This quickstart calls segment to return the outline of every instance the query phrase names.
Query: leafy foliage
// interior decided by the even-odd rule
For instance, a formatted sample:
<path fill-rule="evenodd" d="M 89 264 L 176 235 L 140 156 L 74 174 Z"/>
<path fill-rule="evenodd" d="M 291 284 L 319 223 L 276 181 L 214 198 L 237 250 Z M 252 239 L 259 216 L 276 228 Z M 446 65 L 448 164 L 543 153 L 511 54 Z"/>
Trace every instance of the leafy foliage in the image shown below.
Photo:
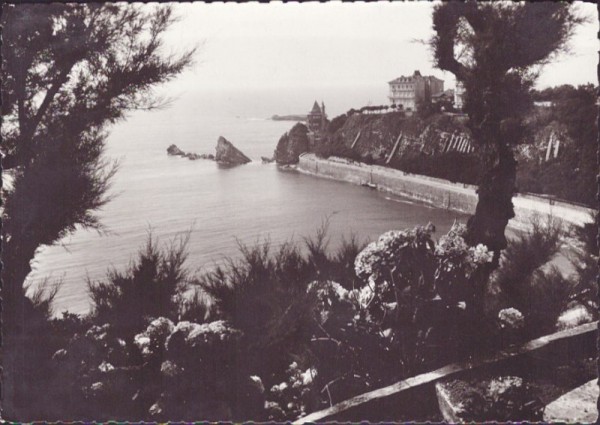
<path fill-rule="evenodd" d="M 431 239 L 432 226 L 420 227 L 407 231 L 395 231 L 384 234 L 375 242 L 367 246 L 357 257 L 355 264 L 357 275 L 369 281 L 361 288 L 359 298 L 366 320 L 375 324 L 380 330 L 399 351 L 406 370 L 412 372 L 437 363 L 441 348 L 444 347 L 444 358 L 469 354 L 468 350 L 464 352 L 465 342 L 475 338 L 476 329 L 471 325 L 473 317 L 481 317 L 483 299 L 479 296 L 484 290 L 485 279 L 480 272 L 492 259 L 491 255 L 483 245 L 469 248 L 464 239 L 465 227 L 455 224 L 448 234 L 442 237 L 437 245 Z M 486 328 L 479 323 L 479 330 Z M 483 347 L 483 339 L 478 346 Z"/>
<path fill-rule="evenodd" d="M 487 313 L 483 306 L 489 294 L 484 268 L 493 258 L 485 246 L 470 247 L 464 240 L 465 226 L 457 224 L 436 242 L 432 239 L 433 226 L 388 232 L 365 247 L 350 238 L 329 254 L 326 225 L 304 241 L 304 250 L 288 242 L 272 252 L 269 242 L 250 247 L 240 245 L 242 257 L 199 276 L 190 275 L 185 266 L 185 236 L 159 250 L 152 237 L 133 264 L 123 272 L 111 271 L 104 282 L 90 285 L 95 310 L 86 318 L 68 314 L 51 321 L 37 337 L 44 349 L 29 374 L 51 391 L 34 391 L 39 403 L 30 410 L 32 417 L 102 419 L 163 421 L 176 417 L 186 420 L 229 420 L 286 421 L 329 406 L 366 391 L 474 354 L 499 340 L 506 344 L 553 330 L 558 315 L 571 297 L 564 277 L 546 264 L 559 247 L 559 227 L 540 224 L 509 246 L 494 279 L 508 308 Z"/>
<path fill-rule="evenodd" d="M 186 249 L 190 234 L 173 241 L 167 249 L 161 250 L 157 247 L 157 242 L 149 235 L 145 250 L 140 252 L 138 260 L 124 273 L 112 269 L 108 274 L 106 281 L 94 282 L 88 280 L 88 289 L 92 304 L 92 310 L 91 314 L 94 321 L 111 326 L 116 335 L 123 337 L 130 337 L 141 330 L 147 323 L 150 318 L 164 317 L 177 321 L 179 311 L 177 303 L 178 299 L 187 287 L 187 272 L 184 266 L 187 256 Z M 188 308 L 187 315 L 191 314 Z"/>
<path fill-rule="evenodd" d="M 469 116 L 469 125 L 474 141 L 479 144 L 479 154 L 485 170 L 480 179 L 478 195 L 479 199 L 475 214 L 469 221 L 467 239 L 470 244 L 483 243 L 495 252 L 495 266 L 507 243 L 504 233 L 507 223 L 514 215 L 512 200 L 516 177 L 516 164 L 512 146 L 522 142 L 524 137 L 523 118 L 531 106 L 530 91 L 537 76 L 530 67 L 545 63 L 555 54 L 562 50 L 576 27 L 583 20 L 576 16 L 570 5 L 565 3 L 503 3 L 449 2 L 435 6 L 433 16 L 433 29 L 435 33 L 430 43 L 434 53 L 435 62 L 439 68 L 453 73 L 465 88 L 464 110 Z M 547 37 L 545 31 L 552 35 Z"/>
<path fill-rule="evenodd" d="M 3 152 L 6 156 L 2 167 L 16 171 L 13 188 L 5 197 L 3 236 L 6 243 L 5 272 L 6 296 L 19 292 L 25 277 L 30 270 L 29 262 L 40 244 L 52 244 L 79 225 L 98 229 L 100 225 L 94 212 L 110 199 L 106 194 L 117 166 L 103 159 L 107 125 L 123 118 L 127 111 L 140 108 L 151 109 L 164 104 L 163 100 L 154 96 L 152 90 L 156 85 L 171 79 L 182 71 L 191 61 L 193 50 L 178 56 L 164 56 L 161 51 L 161 35 L 174 21 L 170 7 L 158 7 L 151 11 L 138 6 L 107 4 L 56 4 L 46 7 L 31 5 L 4 5 L 2 17 L 3 36 L 6 49 L 5 77 L 2 81 Z"/>
<path fill-rule="evenodd" d="M 515 308 L 525 316 L 524 336 L 532 337 L 552 332 L 555 328 L 558 317 L 566 308 L 575 290 L 573 281 L 567 277 L 554 265 L 549 263 L 559 251 L 561 244 L 561 223 L 557 220 L 545 222 L 534 220 L 531 229 L 525 232 L 512 241 L 504 252 L 500 267 L 493 276 L 493 284 L 499 288 L 506 304 Z"/>
<path fill-rule="evenodd" d="M 153 109 L 166 103 L 152 93 L 156 86 L 175 77 L 191 63 L 193 49 L 178 55 L 165 55 L 161 48 L 162 35 L 174 20 L 171 8 L 162 6 L 150 8 L 120 4 L 94 4 L 10 5 L 4 4 L 1 19 L 5 52 L 2 83 L 2 140 L 3 168 L 11 170 L 14 177 L 12 187 L 3 192 L 3 284 L 4 364 L 4 414 L 24 419 L 33 404 L 39 402 L 39 384 L 25 371 L 39 362 L 47 347 L 38 351 L 39 322 L 35 318 L 42 304 L 35 305 L 25 295 L 24 280 L 31 270 L 31 262 L 39 246 L 53 244 L 79 226 L 102 230 L 95 212 L 109 201 L 108 188 L 118 165 L 103 158 L 108 125 L 124 118 L 126 113 L 134 109 Z"/>
<path fill-rule="evenodd" d="M 595 180 L 597 172 L 597 167 L 595 157 L 597 128 L 596 117 L 597 113 L 596 98 L 596 88 L 592 85 L 586 85 L 575 88 L 571 86 L 562 86 L 545 90 L 539 96 L 552 100 L 552 105 L 548 110 L 542 120 L 534 122 L 531 127 L 540 128 L 551 123 L 560 123 L 566 127 L 566 136 L 574 142 L 566 147 L 563 140 L 560 156 L 547 162 L 541 162 L 534 160 L 521 160 L 517 176 L 519 190 L 553 195 L 565 200 L 582 203 L 592 206 L 596 205 L 596 197 Z"/>
<path fill-rule="evenodd" d="M 599 252 L 597 238 L 598 221 L 599 217 L 597 213 L 595 213 L 591 222 L 574 229 L 574 235 L 580 243 L 580 246 L 574 248 L 574 252 L 570 260 L 576 270 L 574 288 L 571 298 L 583 304 L 593 313 L 593 317 L 598 318 L 598 305 L 596 293 L 597 291 L 596 283 Z"/>

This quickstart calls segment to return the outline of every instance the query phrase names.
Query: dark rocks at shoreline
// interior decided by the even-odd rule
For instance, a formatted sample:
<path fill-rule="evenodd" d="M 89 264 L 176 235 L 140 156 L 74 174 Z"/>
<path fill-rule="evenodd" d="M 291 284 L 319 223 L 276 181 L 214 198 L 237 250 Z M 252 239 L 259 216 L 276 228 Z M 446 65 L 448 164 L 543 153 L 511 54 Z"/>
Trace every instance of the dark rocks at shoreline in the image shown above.
<path fill-rule="evenodd" d="M 207 154 L 187 153 L 183 151 L 178 147 L 174 143 L 167 148 L 168 155 L 173 156 L 179 156 L 187 158 L 190 160 L 206 159 L 207 160 L 214 160 L 215 156 L 212 154 Z"/>
<path fill-rule="evenodd" d="M 178 156 L 186 158 L 190 160 L 197 160 L 201 159 L 208 160 L 212 160 L 224 165 L 237 165 L 251 162 L 250 158 L 245 155 L 230 142 L 221 136 L 218 140 L 215 154 L 200 154 L 189 152 L 185 152 L 174 144 L 170 145 L 167 149 L 167 154 L 171 156 Z"/>
<path fill-rule="evenodd" d="M 200 154 L 192 153 L 188 153 L 184 155 L 184 156 L 191 160 L 203 159 L 208 160 L 214 160 L 215 158 L 213 154 Z"/>
<path fill-rule="evenodd" d="M 297 163 L 299 159 L 299 155 L 309 150 L 308 128 L 303 123 L 297 123 L 291 130 L 283 135 L 280 139 L 275 150 L 273 158 L 274 158 L 278 165 L 288 165 Z"/>
<path fill-rule="evenodd" d="M 266 164 L 271 163 L 275 161 L 275 159 L 271 157 L 271 158 L 266 157 L 262 156 L 261 155 L 261 160 L 263 164 Z"/>
<path fill-rule="evenodd" d="M 219 163 L 225 165 L 238 165 L 245 164 L 251 162 L 251 159 L 246 156 L 229 141 L 220 135 L 217 143 L 216 150 L 215 160 Z"/>

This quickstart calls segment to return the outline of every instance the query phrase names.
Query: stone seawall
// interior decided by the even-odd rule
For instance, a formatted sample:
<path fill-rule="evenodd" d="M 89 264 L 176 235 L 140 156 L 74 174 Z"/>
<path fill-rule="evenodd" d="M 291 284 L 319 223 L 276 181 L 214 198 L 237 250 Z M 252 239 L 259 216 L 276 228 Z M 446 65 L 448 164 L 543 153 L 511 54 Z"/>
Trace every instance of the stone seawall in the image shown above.
<path fill-rule="evenodd" d="M 426 176 L 409 174 L 401 171 L 385 167 L 361 163 L 334 157 L 327 159 L 318 158 L 315 154 L 305 153 L 300 156 L 297 170 L 304 173 L 363 185 L 368 184 L 380 190 L 426 203 L 436 207 L 470 214 L 474 213 L 477 202 L 476 186 L 451 182 L 446 180 Z M 550 216 L 560 219 L 569 224 L 581 225 L 592 221 L 592 209 L 543 197 L 517 194 L 512 198 L 515 210 L 515 218 L 509 222 L 509 226 L 516 228 L 522 228 L 528 225 L 536 215 L 543 219 Z"/>

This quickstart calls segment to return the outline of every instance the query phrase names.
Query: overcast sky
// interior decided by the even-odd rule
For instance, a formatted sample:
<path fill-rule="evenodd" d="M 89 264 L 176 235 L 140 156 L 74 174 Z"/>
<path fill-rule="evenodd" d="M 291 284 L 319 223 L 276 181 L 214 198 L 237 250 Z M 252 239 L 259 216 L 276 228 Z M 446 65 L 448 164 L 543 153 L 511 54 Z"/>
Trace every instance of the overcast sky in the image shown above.
<path fill-rule="evenodd" d="M 175 10 L 182 20 L 174 25 L 165 38 L 167 49 L 180 50 L 186 46 L 200 45 L 195 66 L 172 83 L 187 90 L 254 89 L 293 87 L 371 86 L 383 84 L 400 75 L 411 74 L 417 68 L 424 74 L 432 74 L 444 79 L 448 88 L 455 87 L 452 75 L 433 68 L 431 51 L 420 40 L 427 40 L 432 36 L 431 3 L 421 2 L 343 3 L 272 3 L 268 4 L 206 3 L 175 4 Z M 570 43 L 572 54 L 560 56 L 557 61 L 544 69 L 539 80 L 538 87 L 568 83 L 576 85 L 596 81 L 596 67 L 598 60 L 597 24 L 595 5 L 578 3 L 579 13 L 590 17 L 590 22 L 581 26 Z"/>

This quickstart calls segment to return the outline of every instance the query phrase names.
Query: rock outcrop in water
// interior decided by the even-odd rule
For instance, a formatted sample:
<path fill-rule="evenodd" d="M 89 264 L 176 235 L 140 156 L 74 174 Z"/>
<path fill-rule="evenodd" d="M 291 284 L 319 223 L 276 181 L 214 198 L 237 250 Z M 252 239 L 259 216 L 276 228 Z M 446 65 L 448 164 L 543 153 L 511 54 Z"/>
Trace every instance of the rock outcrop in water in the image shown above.
<path fill-rule="evenodd" d="M 171 144 L 167 149 L 167 151 L 168 155 L 177 156 L 185 156 L 185 152 L 183 151 L 178 147 L 174 144 Z"/>
<path fill-rule="evenodd" d="M 174 143 L 167 148 L 168 155 L 185 157 L 191 160 L 205 159 L 210 160 L 214 160 L 215 158 L 213 154 L 203 154 L 191 153 L 187 153 L 183 151 L 178 147 Z"/>
<path fill-rule="evenodd" d="M 274 152 L 274 158 L 278 165 L 286 165 L 298 163 L 299 155 L 309 150 L 308 129 L 304 124 L 297 123 L 292 129 L 281 137 Z"/>
<path fill-rule="evenodd" d="M 220 136 L 217 143 L 216 150 L 215 160 L 219 163 L 226 165 L 238 165 L 245 164 L 252 161 L 230 142 L 226 139 L 224 137 Z"/>

